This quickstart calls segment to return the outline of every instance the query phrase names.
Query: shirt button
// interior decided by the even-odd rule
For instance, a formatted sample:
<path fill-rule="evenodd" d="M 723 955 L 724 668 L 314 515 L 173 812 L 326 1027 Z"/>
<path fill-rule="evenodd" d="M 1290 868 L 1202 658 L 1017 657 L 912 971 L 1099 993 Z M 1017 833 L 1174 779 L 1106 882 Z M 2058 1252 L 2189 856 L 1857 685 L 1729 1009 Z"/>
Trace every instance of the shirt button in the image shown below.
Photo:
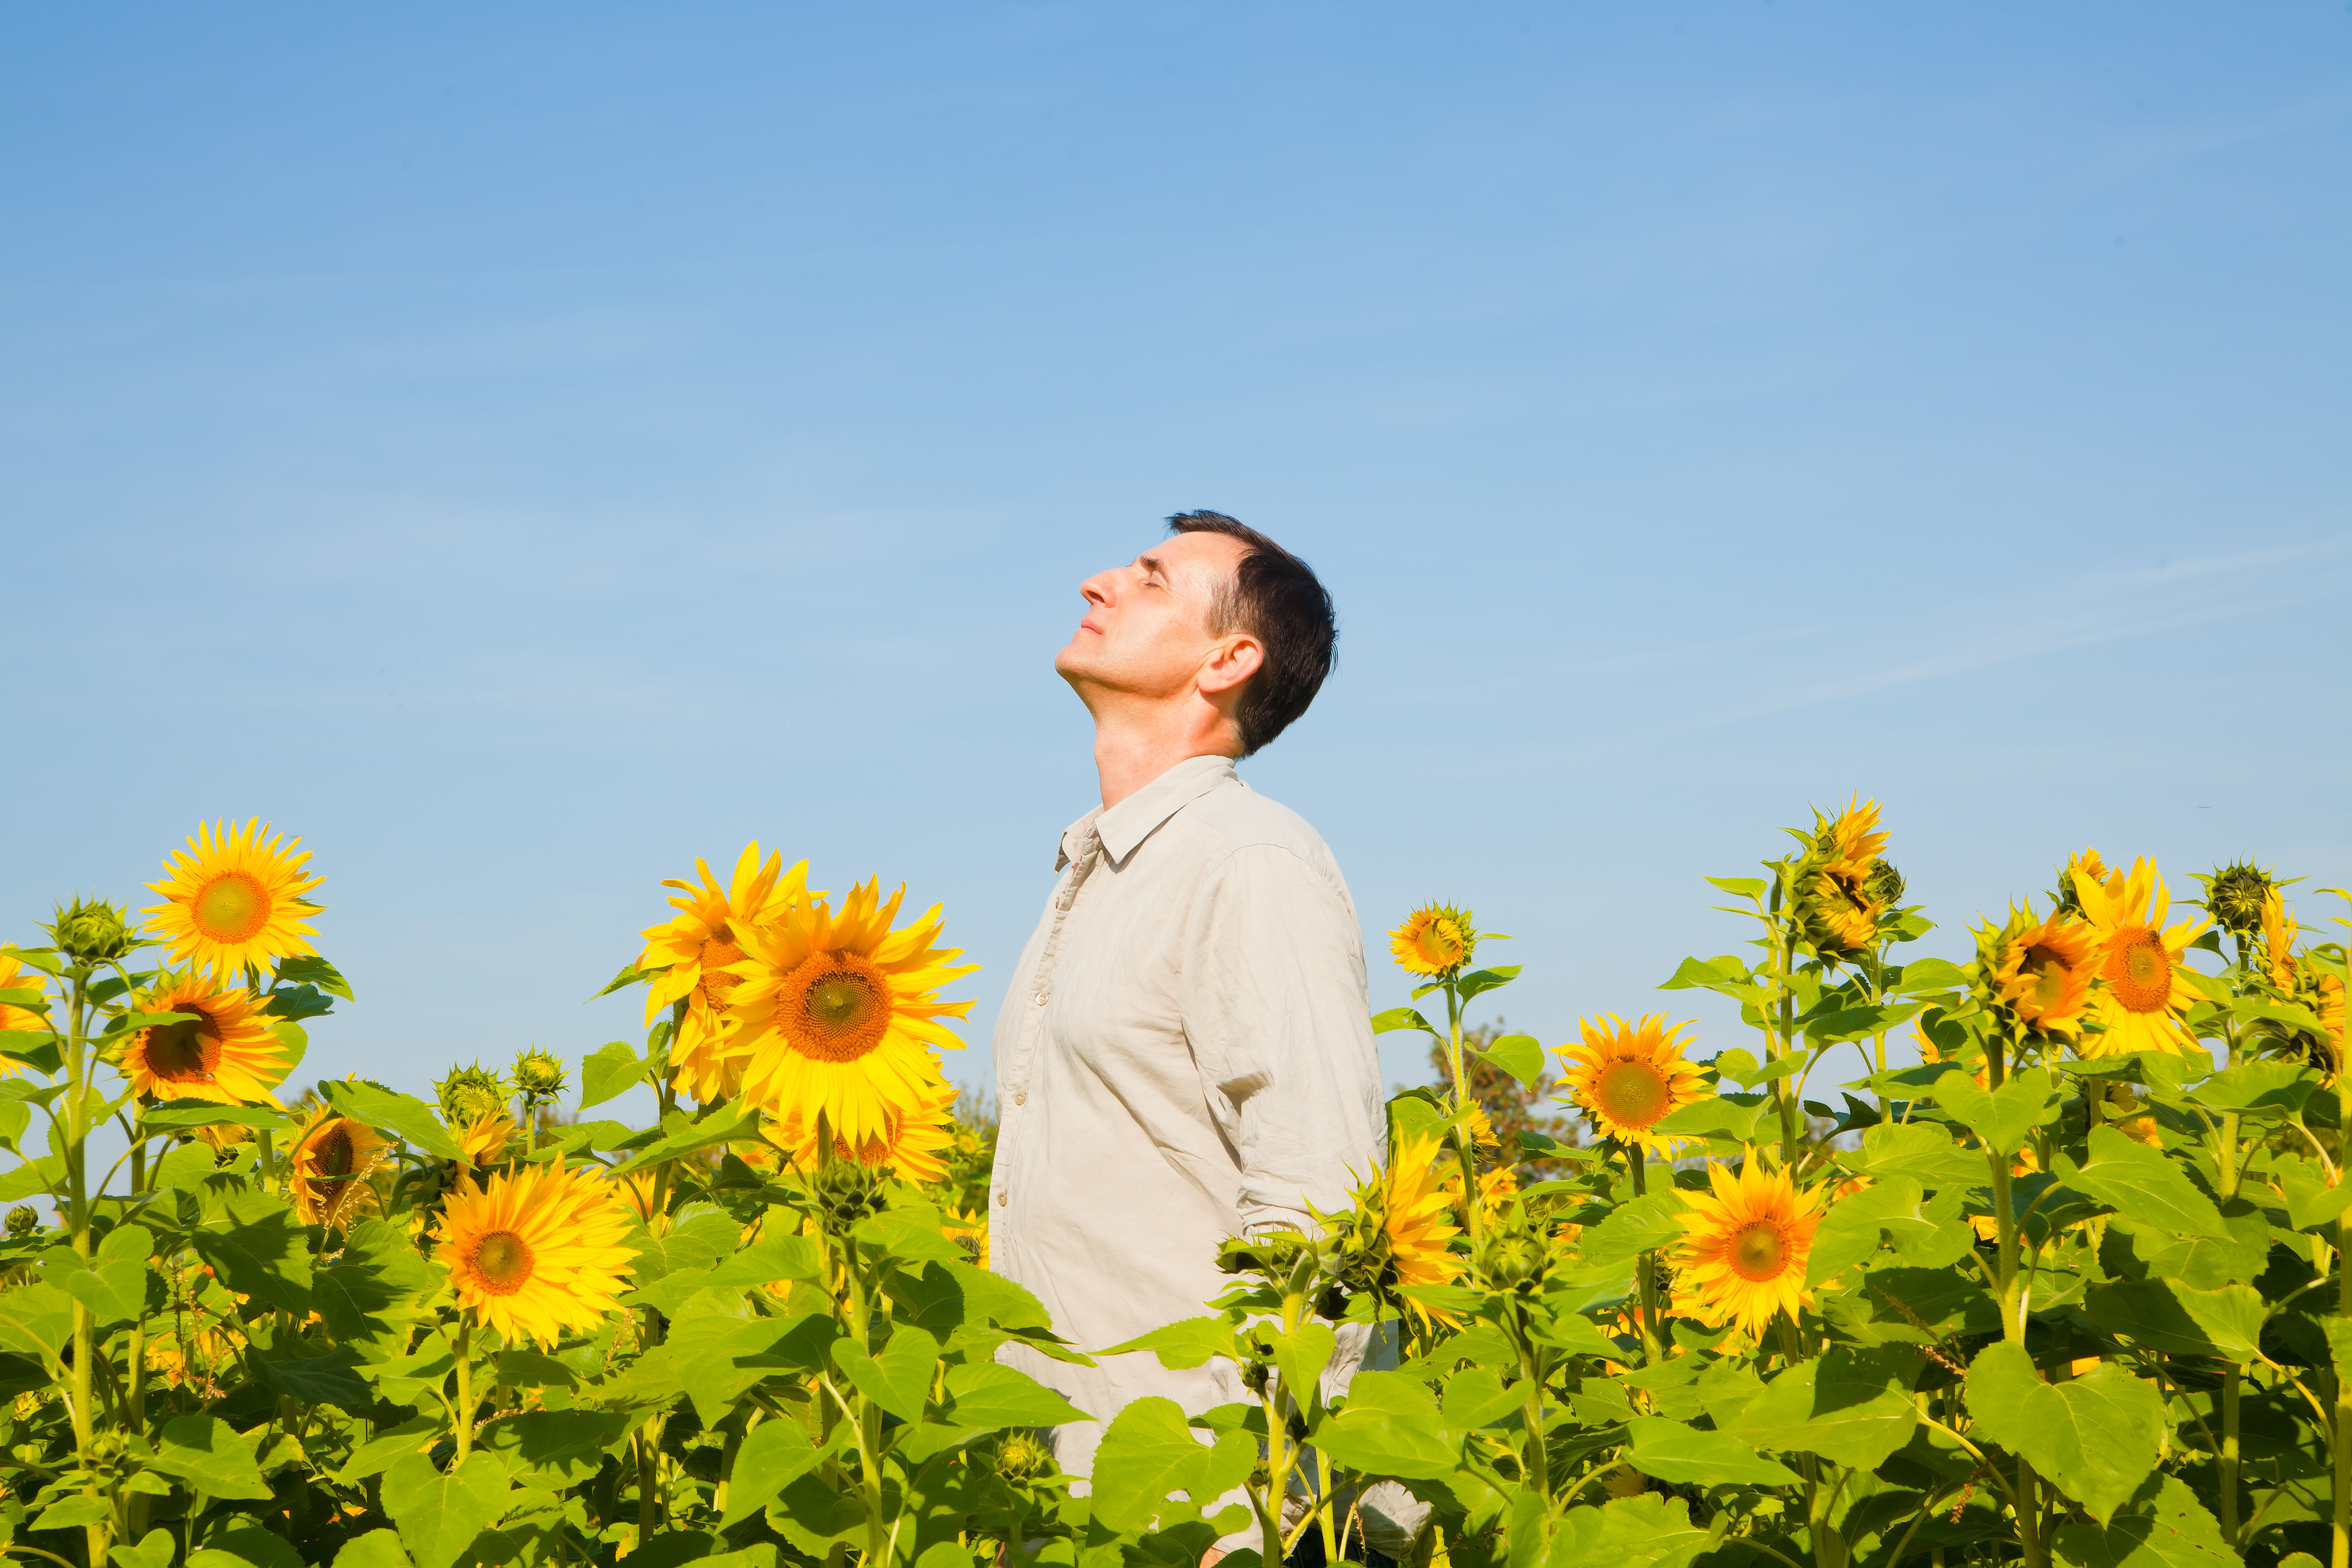
<path fill-rule="evenodd" d="M 1016 1091 L 1013 1099 L 1016 1106 L 1025 1105 L 1026 1096 L 1025 1091 Z"/>
<path fill-rule="evenodd" d="M 1001 1190 L 997 1194 L 996 1201 L 999 1206 L 1005 1206 L 1009 1201 L 1009 1193 Z"/>
<path fill-rule="evenodd" d="M 1034 999 L 1034 1005 L 1040 1007 L 1046 1005 L 1048 1001 L 1048 993 L 1042 989 L 1035 993 Z"/>

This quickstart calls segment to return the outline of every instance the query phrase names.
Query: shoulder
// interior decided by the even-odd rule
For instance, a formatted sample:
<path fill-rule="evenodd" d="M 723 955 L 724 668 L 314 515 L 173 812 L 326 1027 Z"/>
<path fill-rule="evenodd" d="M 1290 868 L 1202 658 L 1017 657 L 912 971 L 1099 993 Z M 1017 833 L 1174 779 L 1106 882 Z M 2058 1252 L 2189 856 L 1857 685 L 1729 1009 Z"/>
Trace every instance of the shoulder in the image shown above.
<path fill-rule="evenodd" d="M 1328 885 L 1344 901 L 1349 896 L 1337 860 L 1318 833 L 1299 813 L 1236 781 L 1214 788 L 1199 802 L 1197 828 L 1213 858 L 1226 863 L 1235 874 L 1249 876 L 1307 876 Z"/>

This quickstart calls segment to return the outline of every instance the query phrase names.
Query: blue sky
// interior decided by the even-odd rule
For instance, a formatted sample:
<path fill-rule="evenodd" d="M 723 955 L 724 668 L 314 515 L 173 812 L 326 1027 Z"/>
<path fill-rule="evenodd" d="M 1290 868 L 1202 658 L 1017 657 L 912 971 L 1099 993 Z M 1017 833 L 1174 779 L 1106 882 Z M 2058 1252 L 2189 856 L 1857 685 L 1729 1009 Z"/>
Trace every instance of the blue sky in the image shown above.
<path fill-rule="evenodd" d="M 1050 671 L 1087 574 L 1141 549 L 1168 511 L 1208 505 L 1266 528 L 1318 566 L 1343 612 L 1342 665 L 1313 712 L 1244 774 L 1318 824 L 1342 859 L 1373 942 L 1376 1006 L 1403 999 L 1377 931 L 1428 896 L 1470 903 L 1529 970 L 1503 1011 L 1554 1044 L 1586 1013 L 1691 1005 L 1652 990 L 1685 953 L 1727 952 L 1745 935 L 1698 878 L 1745 871 L 1814 805 L 1874 795 L 1942 955 L 2074 847 L 2157 856 L 2173 880 L 2244 853 L 2324 885 L 2352 882 L 2346 721 L 2352 598 L 2352 6 L 1200 5 L 11 7 L 0 12 L 0 530 L 10 763 L 0 773 L 0 933 L 16 940 L 75 889 L 131 895 L 200 818 L 260 814 L 318 851 L 322 940 L 362 1000 L 317 1029 L 305 1075 L 359 1069 L 401 1086 L 536 1041 L 575 1055 L 635 1026 L 625 1002 L 582 1005 L 665 911 L 657 882 L 759 839 L 813 858 L 819 886 L 902 878 L 984 967 L 960 1081 L 988 1082 L 987 1026 L 1049 883 L 1054 836 L 1094 799 L 1085 716 Z M 1704 1004 L 1701 1049 L 1739 1042 Z M 1391 1036 L 1392 1078 L 1423 1066 Z"/>

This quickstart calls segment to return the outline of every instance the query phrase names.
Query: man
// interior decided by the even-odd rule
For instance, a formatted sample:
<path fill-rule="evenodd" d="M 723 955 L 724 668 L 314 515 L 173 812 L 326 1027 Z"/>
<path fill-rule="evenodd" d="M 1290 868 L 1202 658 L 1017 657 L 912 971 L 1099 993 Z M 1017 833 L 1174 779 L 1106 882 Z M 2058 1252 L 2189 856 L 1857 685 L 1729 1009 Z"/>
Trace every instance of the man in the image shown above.
<path fill-rule="evenodd" d="M 1232 1283 L 1214 1266 L 1218 1245 L 1229 1236 L 1312 1225 L 1307 1205 L 1332 1210 L 1381 1157 L 1384 1120 L 1357 914 L 1337 864 L 1308 823 L 1239 782 L 1234 762 L 1265 746 L 1307 709 L 1333 664 L 1336 633 L 1330 598 L 1305 563 L 1229 516 L 1198 510 L 1171 518 L 1168 542 L 1081 584 L 1087 611 L 1055 666 L 1093 715 L 1102 803 L 1061 835 L 1057 885 L 1021 961 L 993 1033 L 1001 1125 L 992 1195 L 992 1264 L 1040 1297 L 1060 1334 L 1091 1352 L 1190 1315 Z M 1007 1357 L 1097 1419 L 1051 1435 L 1064 1471 L 1086 1476 L 1104 1427 L 1131 1399 L 1163 1394 L 1193 1414 L 1249 1396 L 1225 1363 L 1171 1372 L 1148 1352 L 1098 1358 L 1095 1368 L 1073 1367 L 1013 1346 Z"/>

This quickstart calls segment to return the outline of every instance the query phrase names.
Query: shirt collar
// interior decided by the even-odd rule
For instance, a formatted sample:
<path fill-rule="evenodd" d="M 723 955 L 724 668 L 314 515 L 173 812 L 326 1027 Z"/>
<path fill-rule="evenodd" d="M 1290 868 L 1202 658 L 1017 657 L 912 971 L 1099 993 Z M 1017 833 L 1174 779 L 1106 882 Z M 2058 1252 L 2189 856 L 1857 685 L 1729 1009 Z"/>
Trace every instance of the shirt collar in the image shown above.
<path fill-rule="evenodd" d="M 1192 757 L 1172 766 L 1139 790 L 1108 809 L 1098 808 L 1071 826 L 1063 837 L 1066 858 L 1073 843 L 1082 843 L 1089 825 L 1099 838 L 1105 853 L 1114 865 L 1123 862 L 1145 838 L 1192 801 L 1227 782 L 1238 783 L 1234 759 L 1218 754 Z"/>

